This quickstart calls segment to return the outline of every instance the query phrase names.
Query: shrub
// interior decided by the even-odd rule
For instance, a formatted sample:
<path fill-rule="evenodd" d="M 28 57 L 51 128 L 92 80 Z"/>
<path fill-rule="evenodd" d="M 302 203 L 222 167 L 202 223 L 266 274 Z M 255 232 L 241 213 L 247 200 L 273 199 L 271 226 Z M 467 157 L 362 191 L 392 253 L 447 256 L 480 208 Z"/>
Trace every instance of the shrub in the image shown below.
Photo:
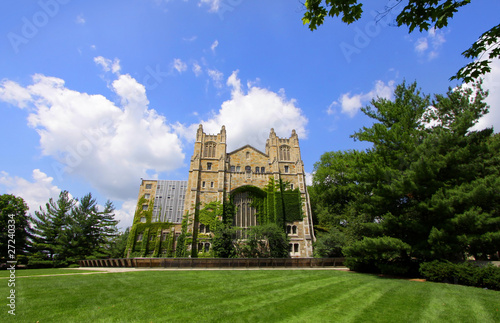
<path fill-rule="evenodd" d="M 363 240 L 357 241 L 342 250 L 346 258 L 345 265 L 352 270 L 363 272 L 379 273 L 393 275 L 402 275 L 407 274 L 410 270 L 411 265 L 409 255 L 411 247 L 399 239 L 385 236 L 383 237 L 372 238 L 366 237 Z"/>
<path fill-rule="evenodd" d="M 442 261 L 436 260 L 431 262 L 422 263 L 420 267 L 420 272 L 423 277 L 430 281 L 438 282 L 451 283 L 469 286 L 481 287 L 496 290 L 500 290 L 500 267 L 496 267 L 490 264 L 481 268 L 470 262 L 455 264 L 448 261 Z"/>

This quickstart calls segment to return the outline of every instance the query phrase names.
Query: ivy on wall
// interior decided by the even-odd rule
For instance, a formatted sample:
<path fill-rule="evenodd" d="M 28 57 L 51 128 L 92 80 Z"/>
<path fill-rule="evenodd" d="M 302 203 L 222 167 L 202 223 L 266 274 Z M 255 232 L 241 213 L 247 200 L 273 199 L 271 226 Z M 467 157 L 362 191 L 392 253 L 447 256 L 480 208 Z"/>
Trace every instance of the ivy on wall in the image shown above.
<path fill-rule="evenodd" d="M 126 256 L 140 256 L 144 257 L 151 254 L 154 257 L 158 257 L 162 250 L 162 243 L 161 239 L 163 230 L 171 228 L 174 224 L 167 222 L 152 222 L 152 218 L 154 203 L 154 199 L 147 200 L 144 195 L 138 200 L 134 217 L 133 225 L 127 242 Z M 142 233 L 142 239 L 139 243 L 136 238 Z M 146 210 L 143 210 L 143 206 L 147 203 L 148 207 Z M 146 222 L 141 222 L 141 218 L 145 218 Z"/>

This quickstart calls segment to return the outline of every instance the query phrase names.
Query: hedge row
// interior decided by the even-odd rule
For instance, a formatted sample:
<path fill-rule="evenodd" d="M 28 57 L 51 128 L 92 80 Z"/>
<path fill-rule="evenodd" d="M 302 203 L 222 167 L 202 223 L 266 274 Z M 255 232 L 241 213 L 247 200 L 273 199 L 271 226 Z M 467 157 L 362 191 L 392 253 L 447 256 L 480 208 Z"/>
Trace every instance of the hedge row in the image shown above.
<path fill-rule="evenodd" d="M 481 267 L 469 262 L 456 264 L 446 261 L 441 261 L 435 260 L 435 261 L 423 263 L 420 266 L 420 274 L 429 281 L 449 283 L 486 288 L 496 290 L 500 290 L 500 267 L 497 267 L 490 264 L 486 266 Z"/>

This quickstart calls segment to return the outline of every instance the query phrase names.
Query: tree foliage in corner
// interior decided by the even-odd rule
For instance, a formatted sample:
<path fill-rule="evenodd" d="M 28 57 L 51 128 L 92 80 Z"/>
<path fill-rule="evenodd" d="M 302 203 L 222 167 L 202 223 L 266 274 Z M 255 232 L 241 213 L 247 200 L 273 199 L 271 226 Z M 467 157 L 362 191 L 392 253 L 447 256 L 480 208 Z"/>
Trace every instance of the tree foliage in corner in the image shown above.
<path fill-rule="evenodd" d="M 396 0 L 385 7 L 386 12 L 393 10 L 402 3 L 406 4 L 396 18 L 397 25 L 400 26 L 404 25 L 408 27 L 410 33 L 417 29 L 420 31 L 432 29 L 440 29 L 448 25 L 448 20 L 452 18 L 457 13 L 460 8 L 469 4 L 472 0 Z M 451 79 L 461 79 L 467 83 L 477 80 L 481 76 L 491 71 L 490 65 L 493 59 L 500 57 L 500 24 L 484 32 L 471 46 L 471 47 L 462 53 L 463 56 L 474 61 L 461 68 Z M 325 17 L 341 17 L 343 22 L 349 24 L 354 22 L 361 18 L 363 11 L 361 1 L 355 0 L 306 0 L 304 4 L 306 11 L 302 19 L 303 23 L 308 25 L 311 30 L 315 30 L 319 26 L 323 24 Z M 487 58 L 481 61 L 481 57 L 487 53 Z"/>
<path fill-rule="evenodd" d="M 29 225 L 27 213 L 28 207 L 23 199 L 10 194 L 4 194 L 0 196 L 0 261 L 3 262 L 10 260 L 11 261 L 16 261 L 16 256 L 25 255 L 28 251 L 29 239 L 31 236 L 31 229 Z"/>
<path fill-rule="evenodd" d="M 379 253 L 390 255 L 396 250 L 405 251 L 397 260 L 399 265 L 407 259 L 407 270 L 411 267 L 410 259 L 419 263 L 436 259 L 460 261 L 472 256 L 478 259 L 489 259 L 499 253 L 500 238 L 500 135 L 493 135 L 493 128 L 479 131 L 472 130 L 478 119 L 489 110 L 483 101 L 486 96 L 479 83 L 472 89 L 450 89 L 446 95 L 436 95 L 432 98 L 421 93 L 415 83 L 397 85 L 392 101 L 379 98 L 361 110 L 375 122 L 372 126 L 362 128 L 352 136 L 357 140 L 369 142 L 373 146 L 365 152 L 349 151 L 324 154 L 315 166 L 312 191 L 312 203 L 319 220 L 319 225 L 329 231 L 337 230 L 344 235 L 343 254 L 361 259 L 358 253 L 360 242 L 366 237 Z M 385 269 L 391 270 L 390 259 L 373 257 L 364 259 L 362 265 L 368 267 L 364 260 L 382 259 L 387 261 Z M 384 243 L 376 239 L 385 239 Z"/>

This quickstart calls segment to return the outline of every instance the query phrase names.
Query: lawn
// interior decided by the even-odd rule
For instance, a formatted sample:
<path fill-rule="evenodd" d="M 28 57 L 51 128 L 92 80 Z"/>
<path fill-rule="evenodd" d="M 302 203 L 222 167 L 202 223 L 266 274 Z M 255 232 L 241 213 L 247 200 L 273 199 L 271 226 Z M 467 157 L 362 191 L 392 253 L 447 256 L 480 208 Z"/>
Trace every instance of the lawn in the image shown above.
<path fill-rule="evenodd" d="M 500 322 L 500 292 L 469 287 L 383 278 L 377 276 L 327 270 L 236 270 L 218 271 L 158 271 L 36 277 L 16 277 L 16 317 L 7 314 L 8 306 L 3 306 L 0 322 L 210 322 L 437 322 Z M 7 280 L 0 280 L 0 292 L 4 301 L 8 295 Z"/>
<path fill-rule="evenodd" d="M 34 276 L 47 275 L 55 275 L 68 274 L 81 273 L 96 272 L 100 271 L 91 270 L 71 269 L 49 268 L 44 269 L 16 269 L 15 274 L 16 277 Z M 8 278 L 11 274 L 9 270 L 0 270 L 0 278 Z"/>

